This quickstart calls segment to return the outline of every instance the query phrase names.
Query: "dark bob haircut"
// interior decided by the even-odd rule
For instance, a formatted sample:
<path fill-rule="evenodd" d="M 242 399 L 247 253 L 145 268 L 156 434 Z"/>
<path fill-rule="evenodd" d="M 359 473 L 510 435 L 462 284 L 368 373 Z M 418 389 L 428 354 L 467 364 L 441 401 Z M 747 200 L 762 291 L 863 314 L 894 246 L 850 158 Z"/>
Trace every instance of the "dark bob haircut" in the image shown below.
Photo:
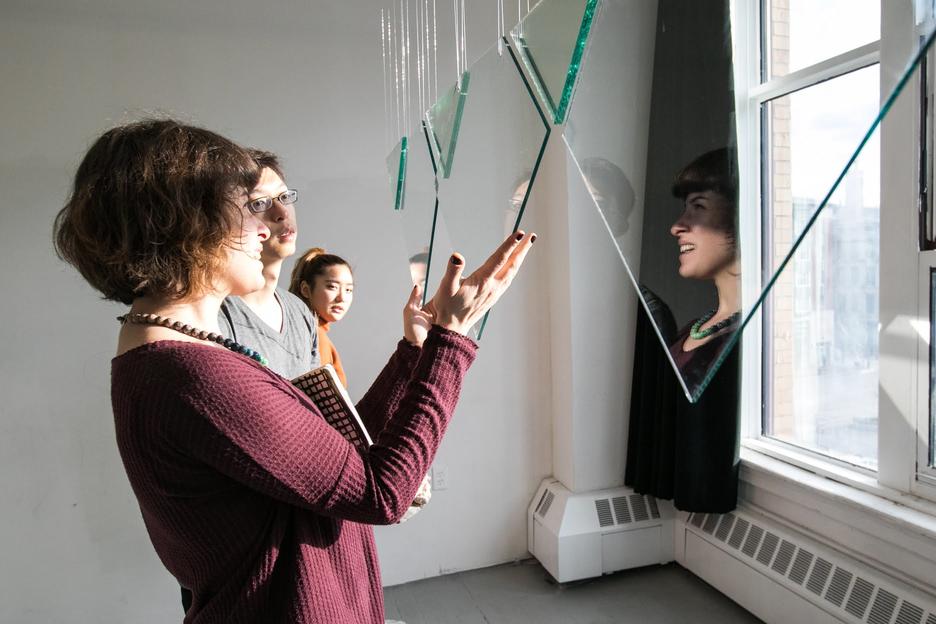
<path fill-rule="evenodd" d="M 216 133 L 168 119 L 138 121 L 108 130 L 92 145 L 76 172 L 71 196 L 54 221 L 54 246 L 59 257 L 73 265 L 105 298 L 131 304 L 135 298 L 146 295 L 178 299 L 207 292 L 224 257 L 225 248 L 241 224 L 241 214 L 234 202 L 239 194 L 251 190 L 259 180 L 260 168 L 248 151 Z"/>
<path fill-rule="evenodd" d="M 730 209 L 719 214 L 713 224 L 716 228 L 724 232 L 733 246 L 737 244 L 737 215 L 738 183 L 736 150 L 729 148 L 720 148 L 702 154 L 687 165 L 677 174 L 672 187 L 672 194 L 684 202 L 691 193 L 710 191 L 719 193 L 727 199 Z"/>
<path fill-rule="evenodd" d="M 690 194 L 695 192 L 714 191 L 719 193 L 726 197 L 733 206 L 737 206 L 737 189 L 738 185 L 737 164 L 737 159 L 735 150 L 728 148 L 721 148 L 704 153 L 695 159 L 687 165 L 677 174 L 672 187 L 672 195 L 683 200 Z"/>

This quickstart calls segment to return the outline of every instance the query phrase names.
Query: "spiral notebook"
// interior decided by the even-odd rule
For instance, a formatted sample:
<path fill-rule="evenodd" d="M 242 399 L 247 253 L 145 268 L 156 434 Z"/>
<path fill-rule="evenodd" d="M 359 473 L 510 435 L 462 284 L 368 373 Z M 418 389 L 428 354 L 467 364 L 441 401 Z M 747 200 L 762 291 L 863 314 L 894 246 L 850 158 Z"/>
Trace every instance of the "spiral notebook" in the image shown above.
<path fill-rule="evenodd" d="M 346 390 L 341 383 L 334 368 L 329 363 L 292 379 L 291 383 L 304 392 L 317 406 L 327 422 L 338 431 L 350 442 L 360 449 L 367 450 L 373 443 Z"/>

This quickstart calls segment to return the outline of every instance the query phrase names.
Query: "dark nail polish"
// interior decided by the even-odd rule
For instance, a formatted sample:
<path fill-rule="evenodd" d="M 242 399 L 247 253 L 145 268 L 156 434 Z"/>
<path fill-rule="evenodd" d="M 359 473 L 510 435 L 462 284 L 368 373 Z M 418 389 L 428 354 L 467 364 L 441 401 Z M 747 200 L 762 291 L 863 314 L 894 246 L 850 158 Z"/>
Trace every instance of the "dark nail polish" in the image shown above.
<path fill-rule="evenodd" d="M 519 232 L 519 230 L 515 235 L 515 240 L 519 242 L 524 236 L 523 232 Z"/>
<path fill-rule="evenodd" d="M 533 243 L 536 241 L 537 236 L 534 233 L 531 237 L 530 242 Z"/>
<path fill-rule="evenodd" d="M 453 265 L 459 266 L 462 264 L 462 260 L 456 256 L 452 256 L 451 261 Z"/>

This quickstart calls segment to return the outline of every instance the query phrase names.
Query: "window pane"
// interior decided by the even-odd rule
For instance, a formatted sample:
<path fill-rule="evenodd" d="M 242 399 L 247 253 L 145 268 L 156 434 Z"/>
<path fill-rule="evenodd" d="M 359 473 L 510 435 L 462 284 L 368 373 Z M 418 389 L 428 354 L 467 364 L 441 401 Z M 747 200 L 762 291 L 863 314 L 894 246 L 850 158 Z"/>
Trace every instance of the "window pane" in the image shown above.
<path fill-rule="evenodd" d="M 876 468 L 877 458 L 879 195 L 879 139 L 874 134 L 845 176 L 776 283 L 769 302 L 765 369 L 770 392 L 765 428 L 766 435 L 866 467 Z M 775 262 L 786 256 L 794 239 L 804 230 L 876 113 L 878 69 L 875 65 L 766 103 L 764 111 L 767 146 L 765 150 L 771 250 Z"/>
<path fill-rule="evenodd" d="M 764 48 L 768 78 L 782 76 L 880 39 L 880 0 L 767 0 L 766 28 Z"/>

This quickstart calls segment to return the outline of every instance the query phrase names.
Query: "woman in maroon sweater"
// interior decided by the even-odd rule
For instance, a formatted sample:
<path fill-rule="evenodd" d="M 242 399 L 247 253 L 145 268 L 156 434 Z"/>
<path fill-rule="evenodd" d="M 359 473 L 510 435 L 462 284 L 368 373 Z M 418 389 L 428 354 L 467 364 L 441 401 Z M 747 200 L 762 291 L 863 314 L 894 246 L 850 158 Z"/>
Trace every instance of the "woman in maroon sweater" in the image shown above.
<path fill-rule="evenodd" d="M 419 309 L 420 293 L 415 288 L 404 310 L 404 338 L 358 407 L 376 443 L 363 454 L 327 424 L 307 397 L 263 365 L 261 353 L 218 337 L 217 315 L 223 297 L 251 292 L 262 285 L 261 243 L 270 233 L 254 213 L 269 203 L 252 193 L 260 170 L 244 149 L 219 135 L 170 120 L 152 120 L 113 128 L 96 141 L 77 170 L 72 196 L 55 221 L 55 249 L 107 298 L 128 304 L 112 366 L 112 399 L 118 447 L 155 550 L 166 567 L 195 597 L 185 622 L 383 623 L 382 590 L 371 525 L 394 523 L 405 513 L 431 463 L 456 404 L 462 380 L 477 348 L 464 334 L 506 290 L 536 236 L 519 234 L 508 239 L 476 273 L 461 281 L 462 258 L 456 253 L 427 309 Z"/>

